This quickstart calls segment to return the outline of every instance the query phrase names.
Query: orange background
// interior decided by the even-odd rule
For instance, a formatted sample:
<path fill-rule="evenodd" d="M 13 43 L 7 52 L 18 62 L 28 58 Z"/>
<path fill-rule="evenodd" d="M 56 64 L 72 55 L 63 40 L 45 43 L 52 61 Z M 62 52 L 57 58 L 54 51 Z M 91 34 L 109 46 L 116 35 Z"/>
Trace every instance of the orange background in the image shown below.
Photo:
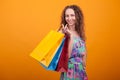
<path fill-rule="evenodd" d="M 52 29 L 56 30 L 59 26 L 61 13 L 63 9 L 66 5 L 72 4 L 76 4 L 80 6 L 82 8 L 85 18 L 85 27 L 87 39 L 86 44 L 87 42 L 87 49 L 88 53 L 87 58 L 87 72 L 89 80 L 120 80 L 120 75 L 119 77 L 120 71 L 120 47 L 119 49 L 120 41 L 120 35 L 119 37 L 120 31 L 120 7 L 119 5 L 120 1 L 118 0 L 42 0 L 1 0 L 0 3 L 0 80 L 59 80 L 60 74 L 61 73 L 51 71 L 47 71 L 42 67 L 40 65 L 37 61 L 29 56 L 31 52 L 37 45 L 46 34 Z"/>

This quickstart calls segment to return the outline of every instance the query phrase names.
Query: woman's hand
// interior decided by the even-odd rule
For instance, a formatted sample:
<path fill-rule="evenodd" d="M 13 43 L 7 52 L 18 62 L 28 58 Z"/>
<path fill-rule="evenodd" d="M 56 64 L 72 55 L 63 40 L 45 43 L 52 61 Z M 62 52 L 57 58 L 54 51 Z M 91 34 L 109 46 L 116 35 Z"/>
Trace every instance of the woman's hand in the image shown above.
<path fill-rule="evenodd" d="M 68 27 L 66 23 L 65 27 L 62 23 L 62 32 L 65 33 L 70 36 L 71 34 L 71 32 Z"/>

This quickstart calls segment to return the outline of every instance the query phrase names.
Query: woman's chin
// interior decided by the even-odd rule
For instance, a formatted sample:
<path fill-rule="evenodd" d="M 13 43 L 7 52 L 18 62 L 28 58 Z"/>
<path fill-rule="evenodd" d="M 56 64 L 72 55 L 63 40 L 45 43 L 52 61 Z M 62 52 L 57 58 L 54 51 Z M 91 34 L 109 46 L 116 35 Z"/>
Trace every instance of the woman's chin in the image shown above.
<path fill-rule="evenodd" d="M 73 26 L 75 24 L 68 24 L 69 26 Z"/>

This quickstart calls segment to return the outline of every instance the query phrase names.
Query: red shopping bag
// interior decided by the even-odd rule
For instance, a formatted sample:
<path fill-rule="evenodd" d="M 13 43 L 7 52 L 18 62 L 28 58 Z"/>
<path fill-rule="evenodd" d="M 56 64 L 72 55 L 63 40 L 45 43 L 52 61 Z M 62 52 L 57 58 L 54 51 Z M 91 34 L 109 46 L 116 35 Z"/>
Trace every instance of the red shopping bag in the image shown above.
<path fill-rule="evenodd" d="M 67 72 L 68 66 L 68 38 L 70 37 L 66 36 L 64 37 L 66 37 L 62 51 L 62 52 L 59 59 L 57 66 L 55 71 L 62 72 Z"/>

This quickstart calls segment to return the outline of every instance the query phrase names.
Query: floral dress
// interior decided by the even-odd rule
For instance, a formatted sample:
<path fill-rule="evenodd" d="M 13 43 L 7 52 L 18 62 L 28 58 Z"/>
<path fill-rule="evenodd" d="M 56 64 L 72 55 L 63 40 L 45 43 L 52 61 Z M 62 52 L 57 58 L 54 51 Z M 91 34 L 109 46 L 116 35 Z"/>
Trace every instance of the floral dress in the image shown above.
<path fill-rule="evenodd" d="M 86 71 L 83 66 L 83 62 L 82 58 L 85 53 L 86 49 L 85 48 L 85 43 L 81 38 L 77 37 L 73 37 L 74 39 L 73 38 L 72 52 L 68 62 L 68 71 L 66 72 L 62 72 L 61 75 L 60 80 L 88 80 L 88 78 L 86 72 Z"/>

